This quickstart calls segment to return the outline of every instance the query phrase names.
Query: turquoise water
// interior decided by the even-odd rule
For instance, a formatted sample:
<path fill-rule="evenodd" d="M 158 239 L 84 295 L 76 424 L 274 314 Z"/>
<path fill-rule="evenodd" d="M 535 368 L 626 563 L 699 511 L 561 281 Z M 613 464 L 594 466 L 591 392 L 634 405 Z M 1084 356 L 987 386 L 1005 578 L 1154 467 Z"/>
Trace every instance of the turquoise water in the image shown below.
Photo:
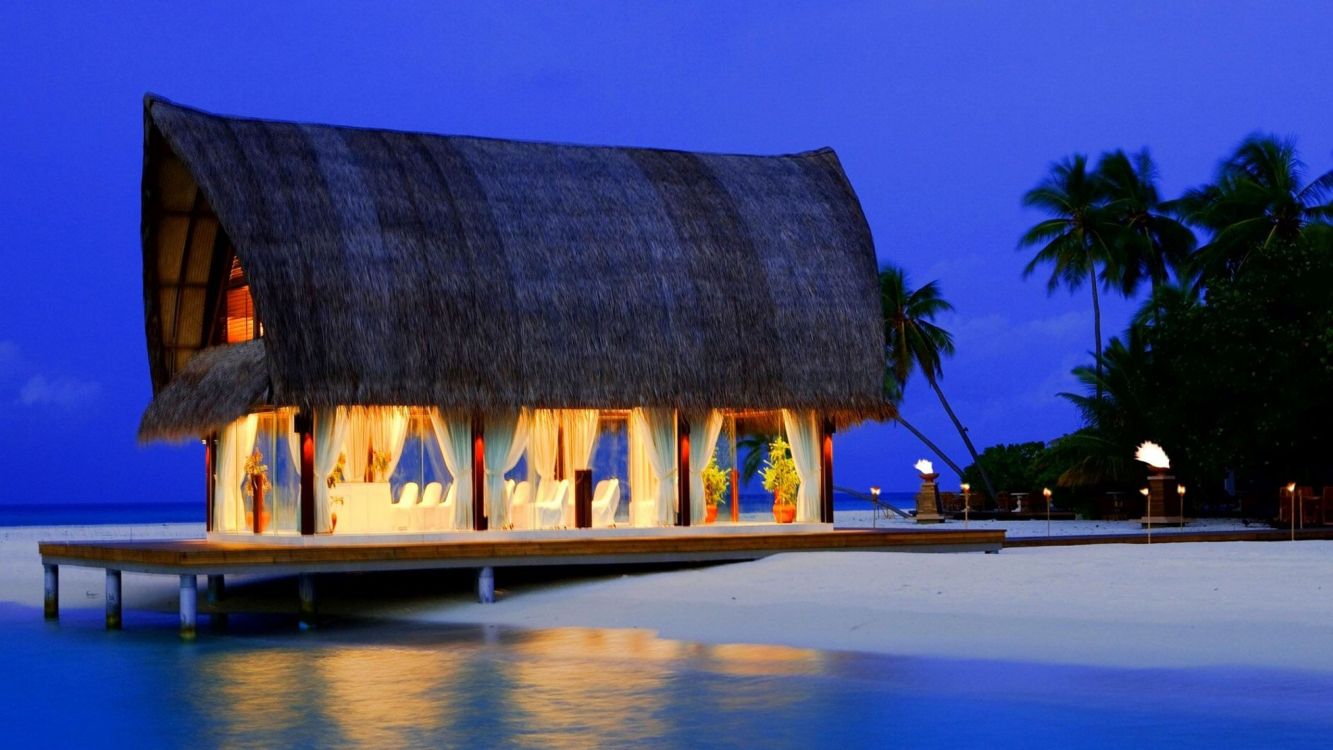
<path fill-rule="evenodd" d="M 172 616 L 126 610 L 126 631 L 106 633 L 97 610 L 66 609 L 59 624 L 44 623 L 34 609 L 0 603 L 0 725 L 4 747 L 455 747 L 873 748 L 1031 747 L 1102 748 L 1328 747 L 1333 725 L 1333 676 L 1319 674 L 1234 669 L 1130 670 L 880 656 L 760 646 L 710 646 L 659 639 L 643 632 L 592 630 L 515 631 L 489 627 L 440 627 L 339 620 L 301 634 L 289 618 L 231 618 L 227 632 L 209 632 L 206 619 L 198 642 L 180 643 Z"/>

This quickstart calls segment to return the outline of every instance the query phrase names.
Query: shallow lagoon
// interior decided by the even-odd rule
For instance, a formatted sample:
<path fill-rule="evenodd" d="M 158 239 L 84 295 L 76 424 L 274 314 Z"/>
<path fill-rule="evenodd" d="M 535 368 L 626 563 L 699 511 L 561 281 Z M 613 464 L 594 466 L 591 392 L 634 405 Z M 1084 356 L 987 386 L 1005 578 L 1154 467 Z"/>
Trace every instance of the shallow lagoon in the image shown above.
<path fill-rule="evenodd" d="M 864 655 L 769 646 L 705 645 L 661 639 L 643 631 L 580 629 L 525 631 L 485 627 L 441 627 L 378 621 L 326 620 L 318 630 L 300 634 L 289 617 L 231 617 L 226 632 L 203 630 L 196 644 L 179 643 L 170 615 L 127 611 L 125 632 L 104 633 L 99 610 L 68 607 L 59 624 L 45 623 L 33 608 L 0 603 L 0 722 L 9 746 L 388 747 L 615 747 L 644 742 L 657 747 L 953 747 L 986 743 L 1007 747 L 1203 747 L 1236 746 L 1326 747 L 1333 725 L 1333 674 L 1251 669 L 1133 670 Z"/>

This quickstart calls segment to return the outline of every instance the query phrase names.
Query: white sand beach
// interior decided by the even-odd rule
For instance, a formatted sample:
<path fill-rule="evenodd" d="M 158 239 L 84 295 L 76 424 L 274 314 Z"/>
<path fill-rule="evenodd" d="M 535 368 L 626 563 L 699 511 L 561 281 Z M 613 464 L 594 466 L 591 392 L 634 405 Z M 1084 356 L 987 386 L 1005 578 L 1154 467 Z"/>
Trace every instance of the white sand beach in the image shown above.
<path fill-rule="evenodd" d="M 489 606 L 475 603 L 462 593 L 397 603 L 360 614 L 442 623 L 496 624 L 528 628 L 590 627 L 647 629 L 667 638 L 716 643 L 756 643 L 895 654 L 1112 666 L 1252 666 L 1333 671 L 1333 541 L 1107 545 L 1006 550 L 999 554 L 833 553 L 779 555 L 762 561 L 680 571 L 617 576 L 600 573 L 559 583 L 527 584 L 506 590 L 503 570 L 499 575 L 500 601 Z M 0 528 L 0 599 L 40 607 L 41 569 L 35 546 L 38 539 L 200 536 L 199 525 Z M 61 571 L 62 607 L 102 607 L 102 571 L 66 567 Z M 169 608 L 174 601 L 175 579 L 127 574 L 124 586 L 125 607 Z"/>

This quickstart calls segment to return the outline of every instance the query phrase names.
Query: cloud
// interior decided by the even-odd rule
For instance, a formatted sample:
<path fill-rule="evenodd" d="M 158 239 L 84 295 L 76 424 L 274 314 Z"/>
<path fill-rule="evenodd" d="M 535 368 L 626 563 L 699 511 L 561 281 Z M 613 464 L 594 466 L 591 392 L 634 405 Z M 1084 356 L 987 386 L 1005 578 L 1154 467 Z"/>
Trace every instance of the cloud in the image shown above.
<path fill-rule="evenodd" d="M 27 406 L 53 406 L 63 408 L 73 408 L 84 405 L 97 399 L 101 392 L 101 384 L 95 381 L 85 381 L 70 377 L 60 377 L 48 380 L 42 374 L 31 376 L 19 391 L 18 403 Z"/>

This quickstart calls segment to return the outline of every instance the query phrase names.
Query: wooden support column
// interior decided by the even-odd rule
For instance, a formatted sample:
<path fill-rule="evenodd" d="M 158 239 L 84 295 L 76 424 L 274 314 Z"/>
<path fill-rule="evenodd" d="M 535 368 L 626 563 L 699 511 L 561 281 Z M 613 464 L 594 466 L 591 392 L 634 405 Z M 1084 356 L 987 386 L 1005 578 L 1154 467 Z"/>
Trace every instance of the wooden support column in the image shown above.
<path fill-rule="evenodd" d="M 691 525 L 690 473 L 689 469 L 690 451 L 690 444 L 689 440 L 690 428 L 688 420 L 682 415 L 678 413 L 677 426 L 677 442 L 678 452 L 677 483 L 678 495 L 677 526 L 687 527 Z"/>
<path fill-rule="evenodd" d="M 122 618 L 121 589 L 122 578 L 120 570 L 106 568 L 105 599 L 105 626 L 107 630 L 121 630 Z"/>
<path fill-rule="evenodd" d="M 219 604 L 225 597 L 225 579 L 223 574 L 209 574 L 207 577 L 207 601 L 211 604 Z"/>
<path fill-rule="evenodd" d="M 180 637 L 185 640 L 194 640 L 196 636 L 197 624 L 197 583 L 196 576 L 192 574 L 181 574 L 180 578 L 179 601 L 180 625 Z"/>
<path fill-rule="evenodd" d="M 300 602 L 299 609 L 299 626 L 303 631 L 314 627 L 317 612 L 315 578 L 313 573 L 303 573 L 298 575 L 298 593 Z"/>
<path fill-rule="evenodd" d="M 217 440 L 216 435 L 210 435 L 204 438 L 206 486 L 205 491 L 206 513 L 206 531 L 212 532 L 214 528 L 215 472 Z"/>
<path fill-rule="evenodd" d="M 592 508 L 593 492 L 592 471 L 588 469 L 574 471 L 575 524 L 575 528 L 592 528 Z"/>
<path fill-rule="evenodd" d="M 58 619 L 59 613 L 59 567 L 54 564 L 44 564 L 44 618 L 50 620 Z"/>
<path fill-rule="evenodd" d="M 735 523 L 739 521 L 740 474 L 739 470 L 737 444 L 737 433 L 736 418 L 734 414 L 729 417 L 729 452 L 731 468 L 730 473 L 730 505 L 731 522 Z"/>
<path fill-rule="evenodd" d="M 487 566 L 479 569 L 477 579 L 477 597 L 479 603 L 490 604 L 495 602 L 494 567 Z"/>
<path fill-rule="evenodd" d="M 300 470 L 299 528 L 301 535 L 312 535 L 316 533 L 316 505 L 315 490 L 316 486 L 315 455 L 313 413 L 307 410 L 300 410 L 294 420 L 294 429 L 299 434 L 300 456 Z"/>
<path fill-rule="evenodd" d="M 833 437 L 835 429 L 832 419 L 825 419 L 822 425 L 820 447 L 820 521 L 824 523 L 834 523 L 833 482 Z"/>
<path fill-rule="evenodd" d="M 471 457 L 472 473 L 472 495 L 471 499 L 473 514 L 473 526 L 474 530 L 482 531 L 488 529 L 488 521 L 485 511 L 485 472 L 484 449 L 484 423 L 482 417 L 476 415 L 472 421 L 472 453 Z M 465 498 L 458 498 L 456 502 L 464 502 Z"/>

